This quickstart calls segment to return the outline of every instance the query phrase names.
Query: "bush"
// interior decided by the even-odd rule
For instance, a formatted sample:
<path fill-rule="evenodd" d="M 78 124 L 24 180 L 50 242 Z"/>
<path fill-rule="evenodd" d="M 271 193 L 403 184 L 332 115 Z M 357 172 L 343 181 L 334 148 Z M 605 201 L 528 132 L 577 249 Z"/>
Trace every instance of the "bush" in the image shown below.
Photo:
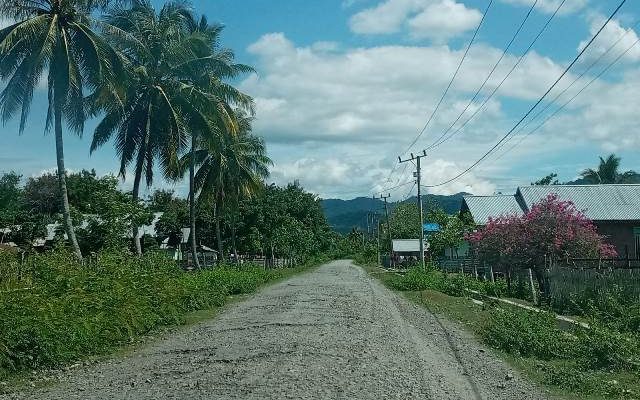
<path fill-rule="evenodd" d="M 13 290 L 0 293 L 0 376 L 27 369 L 45 367 L 56 367 L 88 355 L 105 353 L 114 347 L 127 343 L 158 326 L 181 323 L 186 312 L 223 305 L 228 295 L 254 292 L 262 284 L 288 274 L 286 270 L 266 270 L 254 266 L 226 267 L 187 273 L 176 267 L 174 262 L 161 254 L 153 253 L 137 258 L 125 253 L 109 253 L 100 255 L 95 265 L 82 266 L 67 252 L 55 251 L 44 255 L 35 255 L 30 261 L 32 268 L 32 288 L 28 290 Z"/>
<path fill-rule="evenodd" d="M 486 295 L 495 296 L 499 296 L 503 295 L 507 292 L 505 281 L 499 281 L 494 282 L 486 281 L 480 281 L 464 275 L 458 274 L 451 274 L 429 267 L 426 272 L 420 268 L 416 267 L 411 269 L 403 276 L 391 280 L 390 286 L 398 291 L 409 291 L 436 290 L 451 296 L 460 297 L 468 295 L 467 290 L 474 290 Z"/>
<path fill-rule="evenodd" d="M 534 357 L 545 360 L 557 358 L 563 359 L 572 356 L 577 340 L 574 336 L 559 329 L 554 316 L 544 312 L 514 312 L 496 308 L 491 313 L 481 332 L 483 338 L 486 343 L 493 347 L 519 356 Z"/>
<path fill-rule="evenodd" d="M 583 369 L 617 371 L 640 371 L 640 336 L 621 333 L 607 328 L 594 320 L 590 325 L 590 329 L 581 329 L 578 333 L 579 342 L 576 348 L 579 364 Z"/>

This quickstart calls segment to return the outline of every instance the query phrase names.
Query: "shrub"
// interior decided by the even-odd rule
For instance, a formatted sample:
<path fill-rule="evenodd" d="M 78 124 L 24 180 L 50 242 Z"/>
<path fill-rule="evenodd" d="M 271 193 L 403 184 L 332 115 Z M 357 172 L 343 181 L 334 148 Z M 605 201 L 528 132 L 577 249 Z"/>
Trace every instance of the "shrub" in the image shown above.
<path fill-rule="evenodd" d="M 13 290 L 0 293 L 0 376 L 25 369 L 58 366 L 88 355 L 104 353 L 116 346 L 127 343 L 158 326 L 181 323 L 186 312 L 223 305 L 228 295 L 254 292 L 262 284 L 288 274 L 287 270 L 266 270 L 254 266 L 226 267 L 187 273 L 176 267 L 174 262 L 163 255 L 151 253 L 139 258 L 126 253 L 102 253 L 95 264 L 83 267 L 70 255 L 62 250 L 35 256 L 29 261 L 32 268 L 32 288 L 28 290 Z"/>
<path fill-rule="evenodd" d="M 589 329 L 580 329 L 577 334 L 580 341 L 576 347 L 579 364 L 583 369 L 602 370 L 614 370 L 618 371 L 633 370 L 640 370 L 640 337 L 621 333 L 607 328 L 596 321 L 592 321 Z"/>
<path fill-rule="evenodd" d="M 577 340 L 574 336 L 559 329 L 553 315 L 543 312 L 514 312 L 496 308 L 491 313 L 481 332 L 484 341 L 493 347 L 519 356 L 534 357 L 545 360 L 556 358 L 566 358 L 571 356 Z"/>

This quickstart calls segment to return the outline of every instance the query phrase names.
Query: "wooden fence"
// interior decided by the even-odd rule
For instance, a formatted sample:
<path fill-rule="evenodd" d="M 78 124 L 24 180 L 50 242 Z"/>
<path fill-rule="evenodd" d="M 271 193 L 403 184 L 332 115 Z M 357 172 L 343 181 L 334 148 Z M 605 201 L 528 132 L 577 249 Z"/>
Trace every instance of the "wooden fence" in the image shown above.
<path fill-rule="evenodd" d="M 640 302 L 640 260 L 624 259 L 605 260 L 593 259 L 571 259 L 551 262 L 546 269 L 549 285 L 550 302 L 559 307 L 570 307 L 572 302 L 579 297 L 587 296 L 593 298 L 599 298 L 604 295 L 613 294 L 617 297 L 629 302 Z"/>
<path fill-rule="evenodd" d="M 260 266 L 266 269 L 267 268 L 275 269 L 280 268 L 287 268 L 295 266 L 298 264 L 298 260 L 294 258 L 273 258 L 262 256 L 241 255 L 232 260 L 237 264 L 243 265 L 244 264 L 252 264 Z"/>

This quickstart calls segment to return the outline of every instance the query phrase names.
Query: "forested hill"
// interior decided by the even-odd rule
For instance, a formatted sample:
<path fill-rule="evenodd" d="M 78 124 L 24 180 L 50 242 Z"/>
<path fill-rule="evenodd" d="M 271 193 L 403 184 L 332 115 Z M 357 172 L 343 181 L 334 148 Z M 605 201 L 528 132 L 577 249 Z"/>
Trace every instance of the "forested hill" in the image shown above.
<path fill-rule="evenodd" d="M 322 204 L 326 217 L 330 225 L 337 231 L 341 233 L 346 233 L 355 227 L 362 229 L 366 229 L 366 218 L 368 212 L 383 212 L 383 201 L 378 199 L 360 197 L 352 200 L 330 199 L 323 199 Z M 423 198 L 425 206 L 441 208 L 451 214 L 459 211 L 461 205 L 462 197 L 468 193 L 459 193 L 451 196 L 433 195 L 425 195 Z M 415 196 L 406 200 L 408 202 L 414 202 L 418 199 Z M 390 211 L 399 203 L 389 203 Z"/>

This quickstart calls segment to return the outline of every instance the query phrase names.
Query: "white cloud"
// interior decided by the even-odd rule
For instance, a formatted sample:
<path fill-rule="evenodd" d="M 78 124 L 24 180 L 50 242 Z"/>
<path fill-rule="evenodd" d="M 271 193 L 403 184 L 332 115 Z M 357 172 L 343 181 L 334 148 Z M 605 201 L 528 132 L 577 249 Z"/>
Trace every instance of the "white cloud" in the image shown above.
<path fill-rule="evenodd" d="M 443 41 L 450 37 L 458 35 L 475 28 L 480 22 L 482 15 L 478 10 L 468 8 L 463 4 L 455 2 L 451 0 L 444 0 L 444 1 L 428 5 L 423 11 L 408 21 L 411 33 L 415 38 L 433 38 L 439 41 Z"/>
<path fill-rule="evenodd" d="M 629 48 L 632 49 L 623 56 L 622 60 L 626 62 L 636 62 L 640 60 L 640 46 L 636 44 L 639 38 L 636 32 L 630 28 L 624 28 L 618 20 L 612 20 L 606 26 L 587 51 L 585 55 L 585 61 L 594 60 L 604 54 L 615 44 L 617 44 L 612 50 L 608 52 L 605 61 L 612 61 Z M 580 42 L 578 49 L 582 51 L 592 36 L 596 34 L 606 20 L 606 16 L 598 15 L 590 17 L 590 38 Z"/>
<path fill-rule="evenodd" d="M 438 100 L 461 56 L 461 50 L 453 50 L 446 47 L 391 46 L 348 49 L 327 52 L 317 46 L 297 47 L 281 33 L 267 34 L 250 46 L 249 51 L 257 57 L 260 76 L 252 76 L 242 82 L 241 88 L 256 98 L 257 108 L 256 132 L 266 138 L 270 153 L 276 161 L 273 177 L 279 184 L 300 179 L 304 186 L 324 196 L 350 197 L 345 191 L 366 196 L 390 185 L 385 180 L 396 158 L 416 135 Z M 503 113 L 500 97 L 495 97 L 462 135 L 434 153 L 433 170 L 426 183 L 437 183 L 465 168 L 491 146 L 506 130 L 511 122 Z M 474 47 L 450 93 L 433 123 L 413 150 L 421 149 L 439 136 L 467 105 L 468 100 L 479 84 L 479 76 L 485 76 L 501 54 L 501 50 L 485 46 Z M 531 53 L 498 93 L 506 96 L 527 101 L 536 100 L 562 71 L 562 67 L 545 57 Z M 489 179 L 471 174 L 454 184 L 432 190 L 438 193 L 468 192 L 491 193 L 495 187 Z M 517 59 L 509 54 L 486 88 L 486 93 L 493 89 Z M 479 106 L 482 97 L 469 108 L 468 115 Z M 402 179 L 412 179 L 408 171 Z"/>
<path fill-rule="evenodd" d="M 445 186 L 433 188 L 429 188 L 429 193 L 440 194 L 453 194 L 463 192 L 479 195 L 489 195 L 495 193 L 496 185 L 486 179 L 480 178 L 472 172 Z M 462 172 L 466 166 L 462 166 L 448 160 L 438 159 L 427 164 L 425 170 L 428 174 L 429 179 L 425 182 L 427 185 L 431 182 L 443 182 L 456 176 Z"/>
<path fill-rule="evenodd" d="M 452 50 L 447 47 L 420 47 L 392 46 L 352 49 L 330 53 L 315 51 L 313 47 L 298 48 L 281 33 L 265 35 L 248 49 L 259 58 L 260 77 L 253 76 L 242 82 L 242 88 L 255 97 L 259 111 L 257 125 L 267 133 L 270 141 L 307 141 L 358 142 L 364 140 L 376 142 L 388 141 L 391 133 L 401 142 L 408 143 L 410 139 L 424 123 L 428 114 L 433 108 L 461 58 L 461 50 Z M 452 90 L 451 95 L 434 122 L 433 131 L 444 129 L 466 105 L 468 96 L 477 90 L 480 76 L 485 76 L 502 52 L 498 49 L 482 46 L 473 49 Z M 536 99 L 561 72 L 561 68 L 549 59 L 532 52 L 500 90 L 500 94 L 526 100 Z M 493 89 L 515 61 L 515 57 L 509 55 L 486 87 L 487 92 Z M 501 114 L 499 103 L 490 102 L 484 121 L 493 123 Z"/>
<path fill-rule="evenodd" d="M 560 14 L 569 14 L 583 9 L 587 4 L 589 0 L 566 0 L 558 12 Z M 537 0 L 536 9 L 545 13 L 553 13 L 563 1 L 561 0 Z M 534 4 L 535 0 L 501 0 L 505 3 L 526 6 L 530 6 Z"/>
<path fill-rule="evenodd" d="M 640 90 L 640 71 L 630 70 L 624 74 L 622 79 L 616 83 L 597 82 L 584 92 L 557 118 L 551 121 L 543 132 L 550 135 L 560 131 L 566 136 L 578 141 L 588 141 L 597 143 L 606 151 L 618 151 L 634 149 L 640 149 L 640 136 L 637 132 L 637 115 L 640 108 L 640 100 L 637 95 Z"/>
<path fill-rule="evenodd" d="M 442 42 L 449 38 L 457 36 L 475 27 L 481 19 L 482 15 L 478 10 L 467 8 L 463 3 L 459 3 L 453 0 L 385 0 L 376 6 L 362 10 L 351 17 L 350 22 L 350 27 L 353 32 L 360 34 L 387 34 L 396 33 L 406 29 L 413 38 L 427 38 Z"/>
<path fill-rule="evenodd" d="M 355 159 L 321 158 L 308 157 L 293 161 L 276 164 L 273 169 L 271 177 L 277 184 L 284 184 L 298 180 L 302 183 L 305 188 L 326 198 L 335 197 L 346 197 L 365 196 L 375 193 L 381 193 L 386 188 L 400 183 L 413 182 L 412 171 L 409 168 L 391 182 L 386 182 L 384 178 L 388 171 L 377 166 L 371 167 Z M 479 178 L 474 174 L 469 174 L 452 184 L 437 188 L 429 188 L 428 193 L 441 194 L 453 194 L 463 192 L 478 194 L 493 194 L 497 186 L 486 179 Z M 423 181 L 423 185 L 442 181 L 452 177 L 461 172 L 462 168 L 453 162 L 438 159 L 433 161 L 425 162 L 424 169 L 428 174 Z M 409 183 L 393 191 L 393 200 L 400 199 L 409 193 L 410 189 L 415 189 L 414 183 Z"/>
<path fill-rule="evenodd" d="M 364 48 L 348 48 L 321 43 L 299 48 L 282 33 L 264 35 L 248 49 L 256 58 L 260 77 L 254 75 L 242 82 L 241 88 L 256 98 L 257 106 L 256 132 L 266 138 L 270 153 L 276 161 L 272 178 L 280 184 L 298 179 L 306 187 L 322 196 L 347 198 L 370 195 L 392 186 L 411 181 L 412 168 L 397 170 L 388 182 L 389 171 L 396 163 L 396 158 L 414 138 L 435 106 L 463 53 L 445 46 L 383 46 Z M 555 170 L 563 174 L 574 174 L 578 167 L 606 151 L 630 152 L 640 148 L 640 135 L 634 134 L 639 106 L 640 72 L 622 69 L 615 74 L 616 82 L 600 80 L 542 129 L 506 156 L 495 161 L 494 155 L 470 173 L 450 184 L 427 190 L 432 193 L 450 194 L 463 191 L 478 194 L 492 193 L 497 190 L 510 192 L 515 186 L 528 183 Z M 435 150 L 425 162 L 424 183 L 428 185 L 445 181 L 467 168 L 507 132 L 529 105 L 538 99 L 563 71 L 565 66 L 532 51 L 523 61 L 488 105 L 457 137 Z M 446 99 L 428 130 L 412 149 L 417 152 L 437 139 L 467 105 L 470 97 L 501 54 L 501 50 L 485 45 L 473 47 Z M 460 121 L 465 120 L 511 68 L 518 58 L 508 53 L 482 94 Z M 570 73 L 551 94 L 550 99 L 576 77 Z M 573 96 L 590 77 L 586 77 L 562 98 Z M 392 192 L 398 198 L 404 196 L 412 186 L 406 185 Z M 558 165 L 558 160 L 574 166 Z M 543 158 L 547 163 L 534 162 Z"/>

